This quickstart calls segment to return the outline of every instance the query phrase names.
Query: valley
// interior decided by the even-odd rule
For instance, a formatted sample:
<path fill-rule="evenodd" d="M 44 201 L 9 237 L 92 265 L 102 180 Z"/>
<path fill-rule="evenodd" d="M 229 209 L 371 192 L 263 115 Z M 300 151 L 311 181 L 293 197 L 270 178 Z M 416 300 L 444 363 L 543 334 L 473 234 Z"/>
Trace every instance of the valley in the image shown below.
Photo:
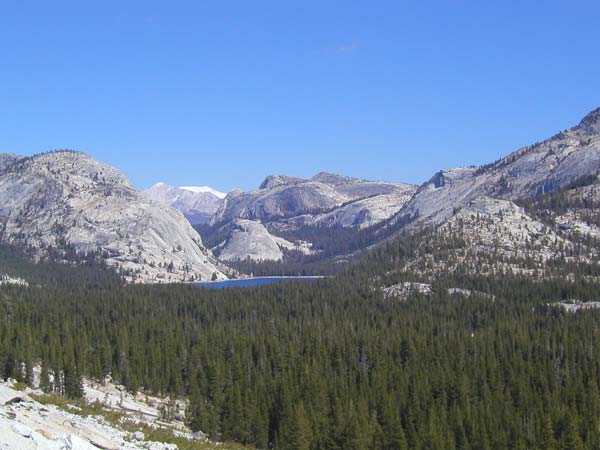
<path fill-rule="evenodd" d="M 438 450 L 544 448 L 549 440 L 564 448 L 597 449 L 600 444 L 597 422 L 600 409 L 598 328 L 600 324 L 600 110 L 594 110 L 576 126 L 484 166 L 441 170 L 420 186 L 397 182 L 370 181 L 322 172 L 309 178 L 270 175 L 254 190 L 223 193 L 204 186 L 175 187 L 160 183 L 142 193 L 119 171 L 80 152 L 62 150 L 26 157 L 0 155 L 0 376 L 4 381 L 0 389 L 10 403 L 0 404 L 0 421 L 10 433 L 0 433 L 0 445 L 28 448 L 225 448 Z M 110 443 L 97 437 L 110 433 Z"/>
<path fill-rule="evenodd" d="M 565 2 L 275 2 L 145 2 L 3 2 L 0 17 L 0 131 L 0 450 L 600 450 L 600 98 L 597 94 L 599 2 L 580 0 Z"/>

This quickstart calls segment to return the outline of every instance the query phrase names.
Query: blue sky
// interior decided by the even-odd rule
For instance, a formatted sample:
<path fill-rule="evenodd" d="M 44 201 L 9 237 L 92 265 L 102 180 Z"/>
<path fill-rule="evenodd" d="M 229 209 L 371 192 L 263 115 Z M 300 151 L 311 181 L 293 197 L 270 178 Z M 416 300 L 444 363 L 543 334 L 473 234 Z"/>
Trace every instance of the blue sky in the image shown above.
<path fill-rule="evenodd" d="M 0 18 L 0 152 L 31 154 L 58 148 L 80 149 L 124 171 L 139 189 L 160 181 L 178 185 L 205 184 L 224 190 L 236 187 L 252 189 L 271 172 L 307 176 L 323 170 L 364 178 L 421 183 L 441 168 L 484 163 L 577 123 L 590 110 L 600 105 L 599 2 L 465 2 L 457 1 L 431 2 L 223 1 L 209 2 L 3 2 Z"/>

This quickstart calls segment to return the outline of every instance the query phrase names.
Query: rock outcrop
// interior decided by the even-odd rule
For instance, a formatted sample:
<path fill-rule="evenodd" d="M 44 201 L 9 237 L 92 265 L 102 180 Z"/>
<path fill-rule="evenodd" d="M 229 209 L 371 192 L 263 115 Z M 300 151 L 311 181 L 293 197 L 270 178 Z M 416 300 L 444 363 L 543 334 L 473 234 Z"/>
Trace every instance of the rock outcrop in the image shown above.
<path fill-rule="evenodd" d="M 219 225 L 235 219 L 257 220 L 263 223 L 288 219 L 301 216 L 310 216 L 308 222 L 316 221 L 321 214 L 334 213 L 336 209 L 350 205 L 351 203 L 383 195 L 401 194 L 401 198 L 387 197 L 388 201 L 399 202 L 404 198 L 409 198 L 416 188 L 412 185 L 401 183 L 372 182 L 326 173 L 320 173 L 309 179 L 276 175 L 267 177 L 258 190 L 249 192 L 233 191 L 229 193 L 224 202 L 211 221 L 211 225 Z M 384 199 L 380 202 L 365 202 L 355 210 L 365 210 L 365 222 L 382 217 Z M 350 221 L 352 225 L 363 225 L 358 214 Z M 369 206 L 373 205 L 374 214 L 369 216 Z"/>
<path fill-rule="evenodd" d="M 295 244 L 284 239 L 270 234 L 268 231 L 260 222 L 243 219 L 236 219 L 230 223 L 225 227 L 229 228 L 228 238 L 215 249 L 220 260 L 226 261 L 250 259 L 256 261 L 278 261 L 283 259 L 284 254 L 284 250 L 293 250 L 305 253 L 310 253 L 310 249 L 305 243 Z"/>

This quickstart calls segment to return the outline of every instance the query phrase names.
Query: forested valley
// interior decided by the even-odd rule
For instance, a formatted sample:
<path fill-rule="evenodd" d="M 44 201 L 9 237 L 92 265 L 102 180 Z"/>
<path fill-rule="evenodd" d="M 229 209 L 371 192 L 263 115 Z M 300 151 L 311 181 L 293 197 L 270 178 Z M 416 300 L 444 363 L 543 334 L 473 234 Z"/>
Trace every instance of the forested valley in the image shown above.
<path fill-rule="evenodd" d="M 28 264 L 3 249 L 5 265 L 36 275 L 39 284 L 0 287 L 0 376 L 30 382 L 35 365 L 42 365 L 41 382 L 44 390 L 74 397 L 80 395 L 83 376 L 101 380 L 108 374 L 129 389 L 189 398 L 186 419 L 192 429 L 205 431 L 212 439 L 233 440 L 259 448 L 298 449 L 600 449 L 600 310 L 569 314 L 549 303 L 567 298 L 600 299 L 600 286 L 583 280 L 534 282 L 517 276 L 485 277 L 449 276 L 434 283 L 431 297 L 415 295 L 405 301 L 384 299 L 372 275 L 356 266 L 342 275 L 313 284 L 290 283 L 249 289 L 205 290 L 189 285 L 124 285 L 101 268 L 90 265 L 58 268 L 52 264 Z M 448 294 L 448 286 L 464 286 L 482 293 L 468 298 Z M 384 249 L 369 262 L 374 272 L 386 268 Z M 49 282 L 57 277 L 65 282 Z"/>

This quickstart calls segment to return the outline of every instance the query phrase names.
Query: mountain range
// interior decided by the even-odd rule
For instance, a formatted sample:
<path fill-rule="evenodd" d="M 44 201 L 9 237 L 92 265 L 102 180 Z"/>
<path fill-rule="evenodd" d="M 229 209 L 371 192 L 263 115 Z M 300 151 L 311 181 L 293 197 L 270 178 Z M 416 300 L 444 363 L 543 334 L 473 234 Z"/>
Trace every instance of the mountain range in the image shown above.
<path fill-rule="evenodd" d="M 237 273 L 227 267 L 238 261 L 308 262 L 326 259 L 333 264 L 350 259 L 365 250 L 402 236 L 421 236 L 414 253 L 397 264 L 396 271 L 412 268 L 433 276 L 445 270 L 515 271 L 540 276 L 553 271 L 551 262 L 561 256 L 593 267 L 598 255 L 596 241 L 600 236 L 597 213 L 600 161 L 600 107 L 586 115 L 578 125 L 486 165 L 441 170 L 420 186 L 397 182 L 370 181 L 323 172 L 309 178 L 270 174 L 253 192 L 234 190 L 225 194 L 207 187 L 174 187 L 160 182 L 144 192 L 137 191 L 122 173 L 80 152 L 56 151 L 28 157 L 0 154 L 0 241 L 26 247 L 35 258 L 58 256 L 67 261 L 92 256 L 101 259 L 132 281 L 185 281 L 225 277 Z M 493 265 L 488 258 L 490 254 L 498 256 Z"/>
<path fill-rule="evenodd" d="M 143 195 L 147 198 L 172 207 L 181 211 L 192 225 L 204 223 L 209 221 L 222 204 L 227 194 L 216 190 L 207 186 L 187 186 L 177 187 L 159 182 L 143 192 Z"/>

